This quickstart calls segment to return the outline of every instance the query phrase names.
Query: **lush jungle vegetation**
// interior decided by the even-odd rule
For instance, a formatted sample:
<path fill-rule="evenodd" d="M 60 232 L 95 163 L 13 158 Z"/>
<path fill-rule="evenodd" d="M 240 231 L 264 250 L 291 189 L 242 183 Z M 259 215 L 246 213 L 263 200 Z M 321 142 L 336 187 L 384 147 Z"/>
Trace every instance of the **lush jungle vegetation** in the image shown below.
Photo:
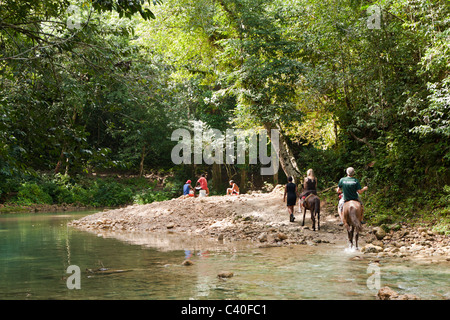
<path fill-rule="evenodd" d="M 348 166 L 355 167 L 359 180 L 370 189 L 364 196 L 369 223 L 388 224 L 398 221 L 423 221 L 434 224 L 436 229 L 449 232 L 450 221 L 450 6 L 448 0 L 166 0 L 159 1 L 123 0 L 0 0 L 0 198 L 3 205 L 41 203 L 77 203 L 93 206 L 113 206 L 131 203 L 144 203 L 178 196 L 186 179 L 196 180 L 200 174 L 207 171 L 212 193 L 222 194 L 229 179 L 235 179 L 244 191 L 286 181 L 287 174 L 299 178 L 311 167 L 319 179 L 319 190 L 330 190 L 322 195 L 331 201 L 337 201 L 333 188 Z M 222 131 L 233 128 L 246 130 L 279 129 L 281 170 L 275 176 L 260 176 L 259 164 L 194 164 L 174 165 L 170 153 L 176 143 L 170 136 L 176 128 L 192 128 L 195 123 Z M 163 182 L 148 178 L 149 174 L 163 176 Z"/>

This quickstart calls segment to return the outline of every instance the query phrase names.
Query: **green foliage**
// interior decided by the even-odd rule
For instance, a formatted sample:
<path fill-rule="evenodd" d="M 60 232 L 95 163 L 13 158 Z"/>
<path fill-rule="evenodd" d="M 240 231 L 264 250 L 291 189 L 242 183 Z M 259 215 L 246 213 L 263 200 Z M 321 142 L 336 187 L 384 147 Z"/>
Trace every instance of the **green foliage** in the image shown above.
<path fill-rule="evenodd" d="M 133 199 L 134 203 L 141 204 L 146 204 L 151 203 L 157 201 L 163 201 L 171 199 L 172 197 L 170 192 L 162 191 L 156 191 L 152 189 L 154 188 L 149 188 L 147 189 L 142 191 L 135 195 Z"/>
<path fill-rule="evenodd" d="M 101 180 L 96 180 L 90 187 L 89 189 L 92 194 L 92 205 L 96 207 L 112 207 L 120 205 L 125 204 L 131 203 L 133 197 L 133 193 L 131 189 L 122 185 L 117 182 L 113 181 Z"/>
<path fill-rule="evenodd" d="M 423 214 L 443 233 L 448 228 L 448 186 L 450 182 L 449 108 L 450 84 L 449 1 L 394 0 L 370 2 L 380 7 L 380 29 L 367 28 L 368 2 L 350 0 L 338 1 L 295 0 L 291 1 L 248 0 L 86 1 L 1 1 L 0 6 L 0 195 L 2 202 L 76 204 L 95 206 L 109 206 L 157 201 L 180 195 L 182 183 L 200 167 L 175 168 L 170 159 L 172 131 L 198 120 L 215 129 L 279 127 L 302 172 L 312 167 L 319 178 L 319 190 L 334 186 L 349 165 L 355 167 L 361 183 L 369 185 L 369 191 L 363 195 L 369 222 L 388 225 L 400 220 L 420 219 Z M 171 174 L 162 190 L 148 183 L 146 179 L 92 179 L 82 175 L 98 172 L 129 172 L 143 175 L 153 168 Z M 70 4 L 78 5 L 83 19 L 80 28 L 67 28 Z M 245 167 L 227 166 L 227 174 L 239 175 Z M 331 191 L 326 197 L 335 202 Z M 57 174 L 41 175 L 43 171 Z"/>
<path fill-rule="evenodd" d="M 147 19 L 155 19 L 154 13 L 148 8 L 144 6 L 145 1 L 139 0 L 116 1 L 108 0 L 92 0 L 93 7 L 97 10 L 102 11 L 114 11 L 118 12 L 120 17 L 124 16 L 130 18 L 136 13 L 140 14 L 142 18 Z M 154 5 L 158 4 L 162 4 L 162 0 L 147 0 L 148 5 L 152 4 Z"/>
<path fill-rule="evenodd" d="M 182 191 L 182 183 L 174 179 L 166 184 L 164 189 L 157 185 L 157 181 L 149 182 L 149 180 L 144 178 L 116 178 L 112 177 L 104 178 L 90 178 L 83 176 L 72 177 L 67 175 L 56 174 L 58 175 L 42 175 L 34 177 L 28 177 L 28 181 L 21 183 L 17 181 L 10 185 L 10 191 L 17 194 L 6 202 L 7 205 L 27 205 L 44 204 L 69 205 L 87 207 L 114 207 L 136 203 L 142 204 L 167 200 L 180 195 Z"/>
<path fill-rule="evenodd" d="M 51 204 L 52 200 L 51 196 L 47 193 L 38 185 L 35 183 L 26 182 L 19 188 L 17 196 L 17 203 L 22 205 L 39 204 Z"/>

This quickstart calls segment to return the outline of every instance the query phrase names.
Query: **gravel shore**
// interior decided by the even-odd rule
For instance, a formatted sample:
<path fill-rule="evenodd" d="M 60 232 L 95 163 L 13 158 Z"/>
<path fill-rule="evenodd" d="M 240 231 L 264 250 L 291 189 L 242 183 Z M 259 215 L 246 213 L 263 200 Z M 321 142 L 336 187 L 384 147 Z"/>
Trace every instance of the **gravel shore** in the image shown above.
<path fill-rule="evenodd" d="M 313 231 L 308 210 L 306 214 L 305 225 L 302 226 L 302 215 L 296 206 L 296 222 L 289 222 L 289 216 L 283 198 L 283 186 L 277 186 L 272 192 L 244 194 L 237 196 L 213 196 L 198 198 L 184 197 L 143 205 L 134 205 L 119 209 L 107 210 L 72 221 L 69 225 L 81 229 L 99 233 L 115 234 L 132 232 L 157 233 L 175 233 L 190 237 L 201 237 L 215 240 L 232 242 L 245 240 L 259 247 L 294 245 L 315 245 L 345 241 L 347 237 L 346 231 L 339 224 L 334 207 L 321 203 L 320 231 Z M 450 236 L 436 234 L 426 227 L 417 228 L 399 224 L 375 228 L 364 224 L 364 230 L 360 236 L 361 253 L 378 257 L 386 257 L 423 259 L 450 262 Z"/>

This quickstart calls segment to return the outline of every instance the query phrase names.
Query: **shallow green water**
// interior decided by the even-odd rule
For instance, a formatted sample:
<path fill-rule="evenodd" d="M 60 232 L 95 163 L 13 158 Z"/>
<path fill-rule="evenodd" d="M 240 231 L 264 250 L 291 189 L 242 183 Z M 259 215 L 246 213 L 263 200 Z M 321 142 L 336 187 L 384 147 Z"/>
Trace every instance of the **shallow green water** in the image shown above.
<path fill-rule="evenodd" d="M 172 244 L 174 235 L 155 235 L 149 234 L 126 237 L 122 240 L 102 236 L 68 227 L 67 222 L 93 212 L 77 212 L 56 214 L 5 214 L 0 216 L 0 299 L 374 299 L 377 290 L 368 288 L 367 281 L 379 274 L 380 286 L 388 285 L 398 292 L 416 294 L 423 299 L 439 299 L 450 298 L 450 276 L 449 263 L 425 265 L 412 262 L 381 260 L 379 265 L 370 265 L 371 261 L 361 253 L 347 252 L 342 244 L 324 244 L 314 247 L 305 245 L 292 247 L 259 249 L 243 246 L 235 247 L 217 243 L 212 249 L 209 244 L 182 242 Z M 70 265 L 76 265 L 81 269 L 80 289 L 67 289 L 67 278 L 73 274 L 65 272 Z M 96 270 L 103 267 L 124 272 L 117 273 L 90 273 L 87 269 Z M 222 271 L 233 271 L 234 277 L 225 280 L 219 279 L 216 275 Z M 187 258 L 193 262 L 192 266 L 180 265 Z M 360 260 L 350 260 L 356 255 L 360 255 Z"/>

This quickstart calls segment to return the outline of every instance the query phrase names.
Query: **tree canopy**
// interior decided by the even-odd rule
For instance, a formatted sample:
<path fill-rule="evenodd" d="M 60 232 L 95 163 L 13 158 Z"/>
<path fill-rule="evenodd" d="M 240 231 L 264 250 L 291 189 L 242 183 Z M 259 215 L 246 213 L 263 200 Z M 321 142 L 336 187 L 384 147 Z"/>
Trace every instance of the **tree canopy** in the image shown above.
<path fill-rule="evenodd" d="M 246 180 L 254 170 L 253 165 L 175 166 L 169 157 L 175 142 L 169 138 L 176 128 L 189 128 L 195 120 L 224 132 L 228 129 L 278 129 L 280 133 L 280 162 L 284 175 L 303 176 L 308 168 L 314 167 L 323 189 L 333 185 L 343 174 L 347 166 L 356 167 L 363 182 L 370 183 L 373 197 L 388 206 L 427 194 L 431 200 L 447 196 L 449 183 L 450 139 L 450 7 L 447 0 L 325 0 L 177 0 L 152 1 L 130 0 L 68 0 L 18 1 L 0 1 L 0 191 L 4 196 L 18 188 L 13 182 L 45 171 L 70 175 L 107 171 L 125 171 L 143 174 L 151 170 L 175 170 L 181 180 L 199 170 L 211 172 L 217 183 L 224 176 Z M 278 177 L 265 177 L 273 183 Z"/>

